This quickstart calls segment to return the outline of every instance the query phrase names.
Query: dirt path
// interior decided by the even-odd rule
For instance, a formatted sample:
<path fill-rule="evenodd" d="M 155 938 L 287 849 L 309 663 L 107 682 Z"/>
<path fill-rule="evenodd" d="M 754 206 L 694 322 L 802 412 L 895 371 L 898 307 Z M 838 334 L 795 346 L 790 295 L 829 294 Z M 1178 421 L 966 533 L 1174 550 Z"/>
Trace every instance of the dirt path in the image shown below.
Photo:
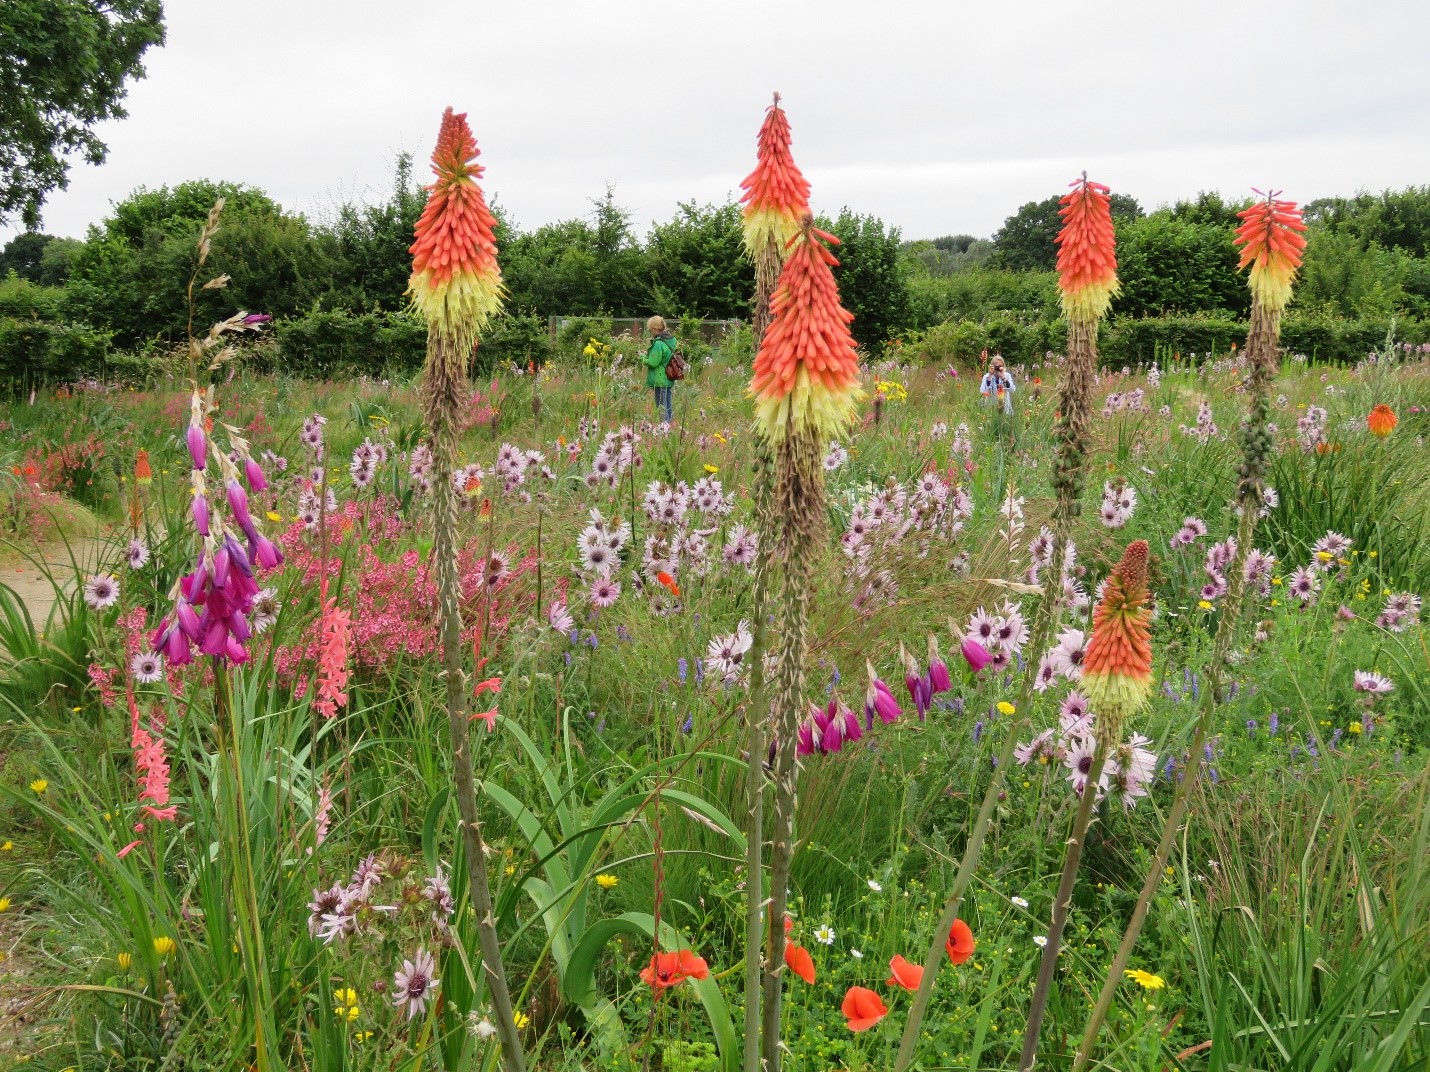
<path fill-rule="evenodd" d="M 107 541 L 102 537 L 83 537 L 70 540 L 68 546 L 63 542 L 53 542 L 32 550 L 30 556 L 35 562 L 11 553 L 0 568 L 0 581 L 18 594 L 24 602 L 37 629 L 43 628 L 55 600 L 55 590 L 47 571 L 68 591 L 75 582 L 75 563 L 81 576 L 94 572 Z"/>

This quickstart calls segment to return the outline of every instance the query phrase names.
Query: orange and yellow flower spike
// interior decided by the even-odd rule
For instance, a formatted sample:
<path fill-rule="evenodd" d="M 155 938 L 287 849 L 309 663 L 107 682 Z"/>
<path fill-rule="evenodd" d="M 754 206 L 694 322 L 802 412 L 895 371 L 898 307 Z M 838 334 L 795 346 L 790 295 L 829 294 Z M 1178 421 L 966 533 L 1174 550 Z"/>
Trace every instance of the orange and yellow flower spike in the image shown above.
<path fill-rule="evenodd" d="M 1240 268 L 1250 267 L 1248 283 L 1254 297 L 1271 313 L 1280 314 L 1290 301 L 1293 281 L 1301 265 L 1306 243 L 1304 233 L 1306 226 L 1296 202 L 1278 199 L 1279 191 L 1272 191 L 1237 215 L 1243 222 L 1236 232 L 1236 244 L 1241 247 Z"/>
<path fill-rule="evenodd" d="M 1092 636 L 1084 658 L 1082 689 L 1096 718 L 1099 738 L 1110 750 L 1120 741 L 1123 721 L 1144 706 L 1152 689 L 1152 653 L 1150 641 L 1150 613 L 1146 605 L 1148 594 L 1149 547 L 1145 539 L 1130 542 L 1106 583 L 1104 593 L 1094 613 Z"/>
<path fill-rule="evenodd" d="M 1056 239 L 1058 247 L 1057 265 L 1061 302 L 1065 317 L 1071 322 L 1092 323 L 1105 316 L 1113 297 L 1121 290 L 1116 273 L 1115 236 L 1110 210 L 1109 186 L 1088 180 L 1086 173 L 1069 185 L 1074 188 L 1061 198 L 1059 212 L 1064 224 Z"/>
<path fill-rule="evenodd" d="M 812 219 L 806 214 L 800 234 L 794 239 L 771 303 L 772 319 L 755 359 L 749 393 L 755 398 L 755 422 L 768 443 L 779 444 L 789 435 L 807 433 L 822 447 L 846 430 L 864 393 L 860 386 L 856 344 L 848 327 L 854 316 L 842 307 L 832 269 L 838 262 L 825 243 L 837 244 L 838 239 L 813 227 Z"/>
<path fill-rule="evenodd" d="M 480 154 L 464 113 L 455 113 L 449 106 L 444 113 L 437 143 L 431 158 L 435 181 L 427 187 L 428 200 L 415 229 L 415 240 L 410 248 L 414 262 L 407 293 L 435 336 L 455 353 L 468 357 L 480 330 L 501 307 L 504 291 L 499 268 L 494 232 L 496 222 L 476 181 L 485 169 L 474 160 Z"/>
<path fill-rule="evenodd" d="M 781 252 L 800 231 L 801 221 L 809 211 L 810 185 L 795 164 L 790 149 L 791 139 L 789 123 L 776 93 L 758 135 L 756 168 L 741 181 L 744 243 L 751 256 L 756 258 L 771 245 Z"/>

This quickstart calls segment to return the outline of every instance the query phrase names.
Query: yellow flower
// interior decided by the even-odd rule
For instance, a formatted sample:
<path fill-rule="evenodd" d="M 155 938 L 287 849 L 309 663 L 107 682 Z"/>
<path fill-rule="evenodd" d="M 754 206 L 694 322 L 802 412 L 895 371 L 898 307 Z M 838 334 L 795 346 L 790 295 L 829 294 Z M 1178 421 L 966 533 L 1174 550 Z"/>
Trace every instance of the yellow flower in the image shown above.
<path fill-rule="evenodd" d="M 270 510 L 266 514 L 267 519 L 271 522 L 276 523 L 281 523 L 282 519 L 282 515 L 275 511 Z"/>
<path fill-rule="evenodd" d="M 334 992 L 334 1015 L 340 1019 L 345 1019 L 349 1022 L 355 1021 L 360 1013 L 360 1009 L 357 992 L 351 987 L 339 988 Z"/>
<path fill-rule="evenodd" d="M 48 789 L 48 781 L 42 778 L 33 780 L 29 784 L 29 788 L 37 794 L 42 794 Z"/>
<path fill-rule="evenodd" d="M 717 432 L 713 434 L 713 438 L 718 442 L 722 444 L 726 444 L 729 442 L 721 432 Z"/>
<path fill-rule="evenodd" d="M 372 1030 L 355 1032 L 353 1035 L 354 1040 L 360 1044 L 365 1042 L 371 1039 L 374 1033 Z"/>
<path fill-rule="evenodd" d="M 617 876 L 609 873 L 603 873 L 597 875 L 595 879 L 597 885 L 604 889 L 609 889 L 613 888 L 617 885 L 619 880 Z"/>
<path fill-rule="evenodd" d="M 1198 602 L 1198 607 L 1203 610 L 1209 611 L 1214 609 L 1214 605 L 1210 601 L 1203 599 Z"/>
<path fill-rule="evenodd" d="M 13 850 L 13 841 L 6 839 L 0 846 L 0 851 L 8 852 Z"/>
<path fill-rule="evenodd" d="M 1157 990 L 1165 987 L 1165 981 L 1159 976 L 1140 969 L 1130 969 L 1124 971 L 1124 975 L 1138 983 L 1143 988 L 1149 990 Z"/>
<path fill-rule="evenodd" d="M 1278 576 L 1272 578 L 1272 584 L 1279 586 L 1283 584 L 1283 579 Z"/>
<path fill-rule="evenodd" d="M 153 948 L 156 954 L 162 957 L 166 957 L 172 955 L 176 950 L 176 944 L 174 940 L 167 936 L 161 936 L 153 939 Z"/>
<path fill-rule="evenodd" d="M 1325 551 L 1317 551 L 1316 556 L 1320 561 L 1327 562 L 1331 561 L 1334 557 L 1332 553 Z"/>
<path fill-rule="evenodd" d="M 12 903 L 11 899 L 8 897 L 0 897 L 0 913 L 7 911 L 11 907 Z"/>
<path fill-rule="evenodd" d="M 507 877 L 515 875 L 516 869 L 514 865 L 507 865 L 504 869 L 504 875 L 509 876 Z"/>
<path fill-rule="evenodd" d="M 513 1022 L 518 1029 L 524 1029 L 530 1024 L 531 1020 L 528 1015 L 520 1011 L 514 1011 L 513 1016 Z"/>
<path fill-rule="evenodd" d="M 127 971 L 131 968 L 133 960 L 132 954 L 128 952 L 121 952 L 117 954 L 116 959 L 118 966 L 122 971 Z"/>
<path fill-rule="evenodd" d="M 703 469 L 708 473 L 713 475 L 719 472 L 719 467 L 710 464 L 706 464 Z"/>
<path fill-rule="evenodd" d="M 1346 726 L 1349 733 L 1358 735 L 1363 732 L 1363 727 L 1360 721 L 1352 721 Z"/>
<path fill-rule="evenodd" d="M 996 706 L 999 712 L 1006 716 L 1010 716 L 1016 713 L 1016 705 L 1007 701 L 999 701 Z"/>

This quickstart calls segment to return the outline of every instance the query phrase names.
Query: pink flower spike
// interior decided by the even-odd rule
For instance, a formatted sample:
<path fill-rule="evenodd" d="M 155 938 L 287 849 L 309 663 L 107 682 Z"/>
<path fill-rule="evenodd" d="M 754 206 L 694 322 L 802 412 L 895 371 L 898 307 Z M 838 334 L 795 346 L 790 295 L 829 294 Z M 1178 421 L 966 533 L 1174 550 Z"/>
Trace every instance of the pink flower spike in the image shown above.
<path fill-rule="evenodd" d="M 961 652 L 969 666 L 975 674 L 982 670 L 991 660 L 992 656 L 981 644 L 971 638 L 965 637 L 961 643 Z"/>

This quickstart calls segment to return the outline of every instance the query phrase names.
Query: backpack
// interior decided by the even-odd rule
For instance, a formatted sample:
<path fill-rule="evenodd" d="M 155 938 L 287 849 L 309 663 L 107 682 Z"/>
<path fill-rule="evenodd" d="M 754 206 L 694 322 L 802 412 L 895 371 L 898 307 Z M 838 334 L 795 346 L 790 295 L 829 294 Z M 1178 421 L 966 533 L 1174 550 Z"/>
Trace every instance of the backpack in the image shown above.
<path fill-rule="evenodd" d="M 665 368 L 666 376 L 673 382 L 683 380 L 687 373 L 688 368 L 682 353 L 677 349 L 672 354 Z"/>

